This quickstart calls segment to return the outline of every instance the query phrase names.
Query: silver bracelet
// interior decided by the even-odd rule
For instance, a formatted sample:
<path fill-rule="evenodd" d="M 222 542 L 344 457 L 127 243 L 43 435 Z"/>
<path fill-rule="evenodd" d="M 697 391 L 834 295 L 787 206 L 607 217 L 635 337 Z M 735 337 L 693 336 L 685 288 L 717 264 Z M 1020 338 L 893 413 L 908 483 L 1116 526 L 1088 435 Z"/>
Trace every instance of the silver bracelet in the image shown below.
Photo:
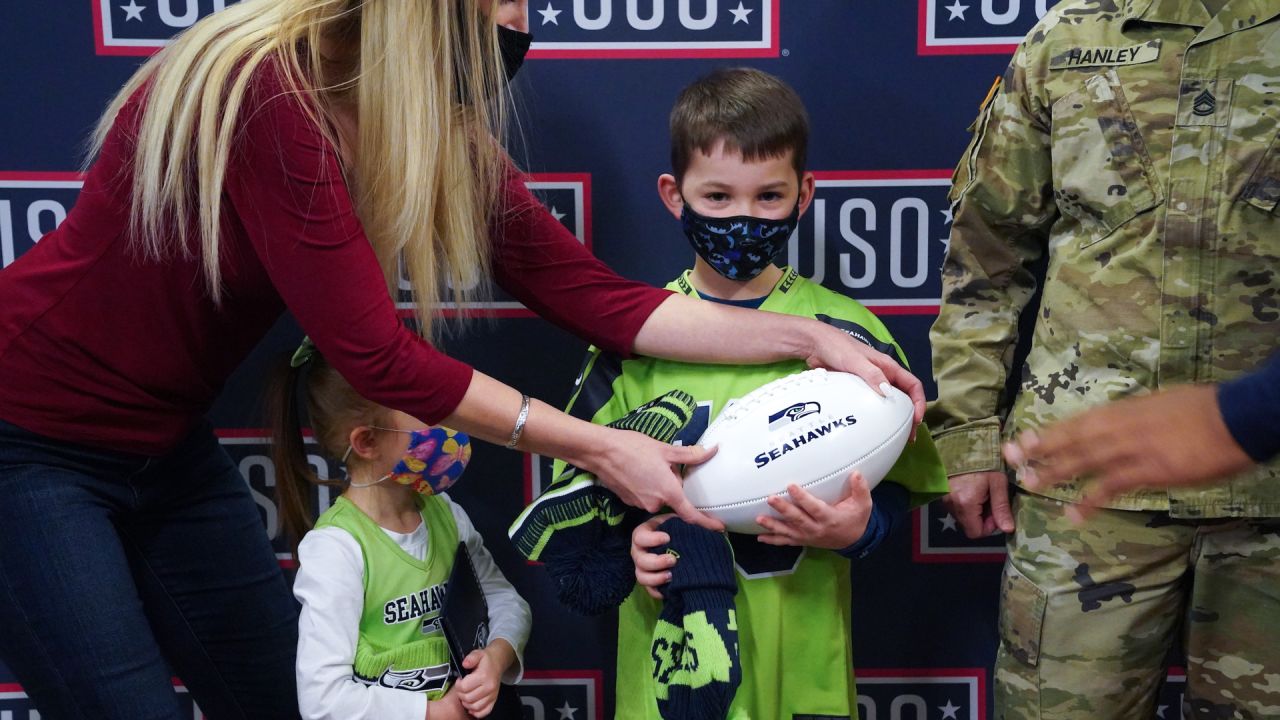
<path fill-rule="evenodd" d="M 529 412 L 530 404 L 530 397 L 526 394 L 522 394 L 521 407 L 509 440 L 505 447 L 508 449 L 515 449 L 521 438 Z"/>

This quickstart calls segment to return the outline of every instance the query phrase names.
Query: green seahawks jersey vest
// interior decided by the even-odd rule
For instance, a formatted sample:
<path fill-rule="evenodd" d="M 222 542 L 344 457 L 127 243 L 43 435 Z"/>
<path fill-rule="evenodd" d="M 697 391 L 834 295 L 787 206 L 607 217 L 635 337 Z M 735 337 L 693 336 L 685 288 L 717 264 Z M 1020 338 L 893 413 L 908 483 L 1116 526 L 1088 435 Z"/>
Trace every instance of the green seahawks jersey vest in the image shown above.
<path fill-rule="evenodd" d="M 420 496 L 421 515 L 428 534 L 428 547 L 425 561 L 420 561 L 408 554 L 367 515 L 343 496 L 317 520 L 316 528 L 337 527 L 351 534 L 360 546 L 364 562 L 364 601 L 354 663 L 354 677 L 362 683 L 428 694 L 428 699 L 437 699 L 443 695 L 449 684 L 450 664 L 448 647 L 440 625 L 440 613 L 459 535 L 455 520 L 446 502 L 438 496 Z"/>
<path fill-rule="evenodd" d="M 835 552 L 811 548 L 782 548 L 763 545 L 752 536 L 730 535 L 738 571 L 737 615 L 742 678 L 729 717 L 734 720 L 789 720 L 794 714 L 857 717 L 850 639 L 851 582 L 849 562 Z M 699 403 L 694 418 L 676 441 L 692 445 L 727 403 L 772 380 L 807 369 L 803 360 L 753 366 L 700 365 L 643 357 L 625 360 L 592 348 L 568 412 L 596 423 L 606 423 L 670 389 L 689 391 Z M 638 587 L 619 610 L 616 717 L 658 719 L 651 643 L 660 605 Z M 819 319 L 904 363 L 906 359 L 883 324 L 860 303 L 808 281 L 788 268 L 759 309 Z M 927 429 L 919 427 L 916 443 L 910 444 L 887 478 L 908 488 L 915 503 L 922 503 L 947 491 L 945 473 Z M 667 287 L 697 298 L 687 271 Z"/>

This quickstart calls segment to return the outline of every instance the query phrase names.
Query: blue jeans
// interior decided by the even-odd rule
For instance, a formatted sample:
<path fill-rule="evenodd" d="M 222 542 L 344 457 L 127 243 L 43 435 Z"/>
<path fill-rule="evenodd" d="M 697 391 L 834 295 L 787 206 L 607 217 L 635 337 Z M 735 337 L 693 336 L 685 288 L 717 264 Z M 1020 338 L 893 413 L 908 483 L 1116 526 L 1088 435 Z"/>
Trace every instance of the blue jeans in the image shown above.
<path fill-rule="evenodd" d="M 209 720 L 256 718 L 278 720 L 298 717 L 294 671 L 297 636 L 297 609 L 244 480 L 206 423 L 165 456 L 156 458 L 84 447 L 40 436 L 0 421 L 0 658 L 16 675 L 45 719 L 176 720 L 181 716 L 171 677 L 176 672 Z"/>

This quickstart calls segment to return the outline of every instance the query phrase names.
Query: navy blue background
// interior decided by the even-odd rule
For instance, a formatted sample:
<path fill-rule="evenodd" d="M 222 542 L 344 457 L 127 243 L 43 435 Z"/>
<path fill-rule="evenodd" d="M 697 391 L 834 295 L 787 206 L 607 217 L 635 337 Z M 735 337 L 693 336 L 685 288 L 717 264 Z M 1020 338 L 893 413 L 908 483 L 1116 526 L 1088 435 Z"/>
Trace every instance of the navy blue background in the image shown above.
<path fill-rule="evenodd" d="M 927 334 L 936 306 L 949 219 L 945 198 L 951 170 L 967 142 L 966 128 L 1019 36 L 1032 26 L 1043 0 L 890 0 L 639 0 L 640 21 L 665 13 L 654 30 L 636 30 L 627 21 L 627 0 L 533 0 L 529 12 L 536 48 L 516 81 L 521 121 L 513 151 L 537 178 L 555 185 L 542 196 L 594 252 L 624 275 L 662 285 L 691 264 L 691 254 L 678 226 L 657 201 L 655 178 L 668 170 L 667 114 L 679 88 L 715 66 L 752 65 L 782 76 L 804 97 L 812 120 L 810 168 L 820 173 L 817 201 L 793 241 L 791 257 L 803 273 L 866 302 L 884 317 L 932 394 Z M 30 215 L 38 238 L 74 200 L 77 191 L 43 184 L 74 179 L 84 142 L 105 104 L 148 52 L 175 31 L 160 20 L 158 4 L 181 17 L 190 6 L 202 16 L 221 4 L 218 0 L 60 0 L 40 3 L 5 3 L 0 9 L 0 225 L 5 260 L 31 248 Z M 983 718 L 987 713 L 996 635 L 997 585 L 1003 548 L 999 540 L 965 543 L 944 509 L 935 502 L 854 570 L 854 643 L 863 718 Z M 534 608 L 536 624 L 526 656 L 528 717 L 593 718 L 612 716 L 613 620 L 575 618 L 557 605 L 543 572 L 518 560 L 504 532 L 550 462 L 486 446 L 479 448 L 466 481 L 452 494 L 468 509 L 502 566 Z M 504 307 L 494 318 L 470 321 L 467 332 L 446 342 L 448 352 L 548 402 L 563 406 L 586 345 L 520 310 Z M 261 381 L 272 358 L 295 347 L 300 333 L 286 317 L 233 378 L 211 414 L 257 495 L 268 533 L 278 534 L 259 410 Z M 0 711 L 23 719 L 35 716 L 10 674 L 0 665 Z M 611 23 L 595 31 L 577 25 L 575 2 L 589 21 L 611 7 Z M 694 27 L 714 9 L 717 21 L 705 30 Z M 681 23 L 681 4 L 692 23 Z"/>

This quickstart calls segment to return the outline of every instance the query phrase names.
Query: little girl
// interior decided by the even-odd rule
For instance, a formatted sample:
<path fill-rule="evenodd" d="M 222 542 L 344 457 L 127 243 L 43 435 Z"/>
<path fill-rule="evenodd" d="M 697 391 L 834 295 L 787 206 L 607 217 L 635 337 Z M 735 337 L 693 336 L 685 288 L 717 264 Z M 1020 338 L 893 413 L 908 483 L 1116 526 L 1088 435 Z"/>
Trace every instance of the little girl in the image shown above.
<path fill-rule="evenodd" d="M 293 591 L 301 604 L 296 672 L 302 718 L 353 720 L 442 720 L 489 715 L 501 682 L 516 683 L 522 674 L 521 655 L 530 630 L 530 610 L 496 566 L 464 510 L 438 493 L 456 480 L 471 455 L 468 437 L 443 428 L 430 428 L 406 414 L 364 400 L 305 340 L 288 368 L 274 380 L 271 395 L 277 490 L 286 531 L 302 539 L 295 551 L 300 564 Z M 440 625 L 440 604 L 459 541 L 466 544 L 488 603 L 490 633 L 487 648 L 473 652 L 462 661 L 469 674 L 451 684 L 448 650 Z M 341 481 L 320 481 L 307 461 L 297 407 L 300 386 L 316 442 L 329 456 L 342 459 L 348 476 Z M 309 484 L 346 485 L 340 499 L 311 526 Z"/>

